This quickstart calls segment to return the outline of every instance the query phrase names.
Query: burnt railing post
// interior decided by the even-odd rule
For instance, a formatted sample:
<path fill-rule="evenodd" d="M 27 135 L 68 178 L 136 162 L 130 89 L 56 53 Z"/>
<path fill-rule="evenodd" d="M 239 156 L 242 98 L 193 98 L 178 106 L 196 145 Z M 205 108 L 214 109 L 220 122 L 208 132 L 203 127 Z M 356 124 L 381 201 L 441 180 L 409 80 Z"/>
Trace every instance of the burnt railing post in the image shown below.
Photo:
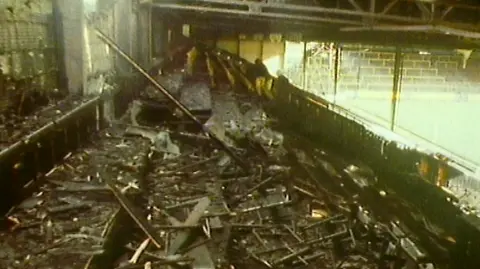
<path fill-rule="evenodd" d="M 400 47 L 397 47 L 396 50 L 395 55 L 394 72 L 393 79 L 392 96 L 391 100 L 392 104 L 391 109 L 391 116 L 390 129 L 393 131 L 395 128 L 395 122 L 397 110 L 397 106 L 400 100 L 401 84 L 403 65 L 403 55 Z"/>

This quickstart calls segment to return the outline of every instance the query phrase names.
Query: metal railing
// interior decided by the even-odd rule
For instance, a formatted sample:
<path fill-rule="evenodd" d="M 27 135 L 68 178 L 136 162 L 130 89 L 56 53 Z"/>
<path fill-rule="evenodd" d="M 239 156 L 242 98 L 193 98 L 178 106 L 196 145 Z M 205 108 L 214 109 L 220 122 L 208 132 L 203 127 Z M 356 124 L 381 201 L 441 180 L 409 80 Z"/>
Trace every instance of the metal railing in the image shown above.
<path fill-rule="evenodd" d="M 74 109 L 52 120 L 44 126 L 22 138 L 0 152 L 0 173 L 2 176 L 0 182 L 1 187 L 0 190 L 3 199 L 0 207 L 2 215 L 4 213 L 30 193 L 37 187 L 43 177 L 47 174 L 70 153 L 76 150 L 87 143 L 90 137 L 103 126 L 103 101 L 101 95 L 83 103 Z"/>

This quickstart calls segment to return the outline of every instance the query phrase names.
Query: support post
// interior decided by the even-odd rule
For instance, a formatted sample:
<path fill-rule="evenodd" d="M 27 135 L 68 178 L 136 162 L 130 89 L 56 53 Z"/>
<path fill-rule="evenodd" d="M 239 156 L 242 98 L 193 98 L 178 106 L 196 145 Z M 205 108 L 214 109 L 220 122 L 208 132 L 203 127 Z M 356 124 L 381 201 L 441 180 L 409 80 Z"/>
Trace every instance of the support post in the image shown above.
<path fill-rule="evenodd" d="M 307 79 L 306 78 L 306 71 L 307 65 L 306 67 L 307 59 L 307 42 L 303 42 L 303 62 L 302 71 L 303 75 L 302 80 L 302 86 L 303 90 L 307 91 L 306 87 L 306 83 Z"/>
<path fill-rule="evenodd" d="M 394 71 L 393 80 L 392 95 L 391 100 L 392 104 L 391 109 L 391 123 L 390 128 L 393 132 L 395 128 L 395 122 L 397 110 L 397 106 L 399 102 L 401 89 L 401 84 L 403 65 L 403 56 L 402 51 L 400 47 L 396 48 L 395 56 Z"/>
<path fill-rule="evenodd" d="M 151 15 L 152 11 L 151 7 L 147 6 L 142 6 L 138 8 L 137 25 L 136 29 L 138 34 L 137 54 L 139 61 L 143 67 L 150 66 L 153 58 L 155 56 L 154 49 L 156 49 L 155 44 L 156 40 L 154 41 L 152 34 L 152 24 Z"/>
<path fill-rule="evenodd" d="M 335 46 L 334 63 L 334 75 L 333 94 L 334 92 L 333 100 L 333 104 L 336 105 L 336 100 L 338 88 L 339 71 L 340 57 L 340 50 L 338 42 L 333 45 Z"/>
<path fill-rule="evenodd" d="M 145 60 L 144 64 L 150 64 L 151 60 L 152 62 L 153 54 L 154 54 L 153 51 L 154 46 L 153 43 L 153 27 L 152 12 L 153 12 L 151 7 L 148 7 L 147 25 L 148 25 L 147 35 L 148 53 L 146 61 Z"/>
<path fill-rule="evenodd" d="M 55 37 L 58 61 L 61 63 L 58 69 L 63 70 L 59 75 L 59 82 L 60 86 L 64 86 L 69 93 L 74 94 L 83 94 L 86 83 L 86 76 L 84 68 L 84 46 L 82 33 L 84 25 L 84 5 L 82 1 L 64 0 L 59 0 L 54 3 L 53 14 Z M 69 12 L 74 9 L 76 12 Z"/>
<path fill-rule="evenodd" d="M 64 26 L 61 8 L 60 7 L 59 0 L 55 0 L 53 3 L 52 14 L 53 19 L 50 25 L 53 29 L 50 29 L 54 32 L 55 48 L 56 54 L 55 56 L 57 60 L 58 64 L 57 83 L 57 87 L 62 90 L 69 91 L 68 79 L 65 61 L 65 54 L 64 31 Z"/>
<path fill-rule="evenodd" d="M 216 33 L 213 37 L 213 43 L 212 45 L 214 49 L 218 49 L 218 45 L 219 35 L 217 34 Z"/>
<path fill-rule="evenodd" d="M 240 38 L 238 32 L 236 35 L 236 47 L 237 45 L 236 52 L 238 53 L 236 53 L 238 57 L 240 57 L 240 53 L 241 43 Z"/>
<path fill-rule="evenodd" d="M 263 63 L 264 57 L 264 46 L 265 38 L 262 38 L 262 40 L 260 40 L 260 58 L 262 61 Z"/>

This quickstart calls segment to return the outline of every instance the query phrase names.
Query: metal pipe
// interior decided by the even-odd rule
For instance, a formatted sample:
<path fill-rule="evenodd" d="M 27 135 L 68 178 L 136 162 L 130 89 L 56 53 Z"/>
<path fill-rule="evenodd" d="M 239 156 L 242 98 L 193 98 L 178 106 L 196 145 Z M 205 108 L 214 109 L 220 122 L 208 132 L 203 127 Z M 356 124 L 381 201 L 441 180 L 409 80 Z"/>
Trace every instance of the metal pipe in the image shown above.
<path fill-rule="evenodd" d="M 173 103 L 189 118 L 196 124 L 220 147 L 233 159 L 235 160 L 240 167 L 246 171 L 249 171 L 249 166 L 242 160 L 210 130 L 205 126 L 194 116 L 190 110 L 181 103 L 169 92 L 153 78 L 129 56 L 112 40 L 109 38 L 102 32 L 98 29 L 95 30 L 96 35 L 104 42 L 114 50 L 128 62 L 138 71 L 153 84 L 154 87 L 162 93 Z"/>

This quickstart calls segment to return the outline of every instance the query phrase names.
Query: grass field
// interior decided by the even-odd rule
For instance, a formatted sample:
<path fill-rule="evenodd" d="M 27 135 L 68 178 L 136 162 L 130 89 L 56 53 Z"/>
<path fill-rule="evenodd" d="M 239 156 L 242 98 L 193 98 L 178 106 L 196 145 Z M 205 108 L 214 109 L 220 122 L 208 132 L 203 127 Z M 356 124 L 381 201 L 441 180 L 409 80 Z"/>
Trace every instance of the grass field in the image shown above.
<path fill-rule="evenodd" d="M 462 96 L 452 93 L 432 93 L 402 95 L 397 109 L 396 122 L 397 127 L 395 132 L 417 141 L 422 142 L 426 140 L 476 164 L 480 164 L 480 124 L 478 119 L 480 115 L 480 94 L 466 94 Z M 391 111 L 391 103 L 389 93 L 380 94 L 358 95 L 342 93 L 336 98 L 339 105 L 350 109 L 354 112 L 365 116 L 386 127 L 390 127 Z"/>

